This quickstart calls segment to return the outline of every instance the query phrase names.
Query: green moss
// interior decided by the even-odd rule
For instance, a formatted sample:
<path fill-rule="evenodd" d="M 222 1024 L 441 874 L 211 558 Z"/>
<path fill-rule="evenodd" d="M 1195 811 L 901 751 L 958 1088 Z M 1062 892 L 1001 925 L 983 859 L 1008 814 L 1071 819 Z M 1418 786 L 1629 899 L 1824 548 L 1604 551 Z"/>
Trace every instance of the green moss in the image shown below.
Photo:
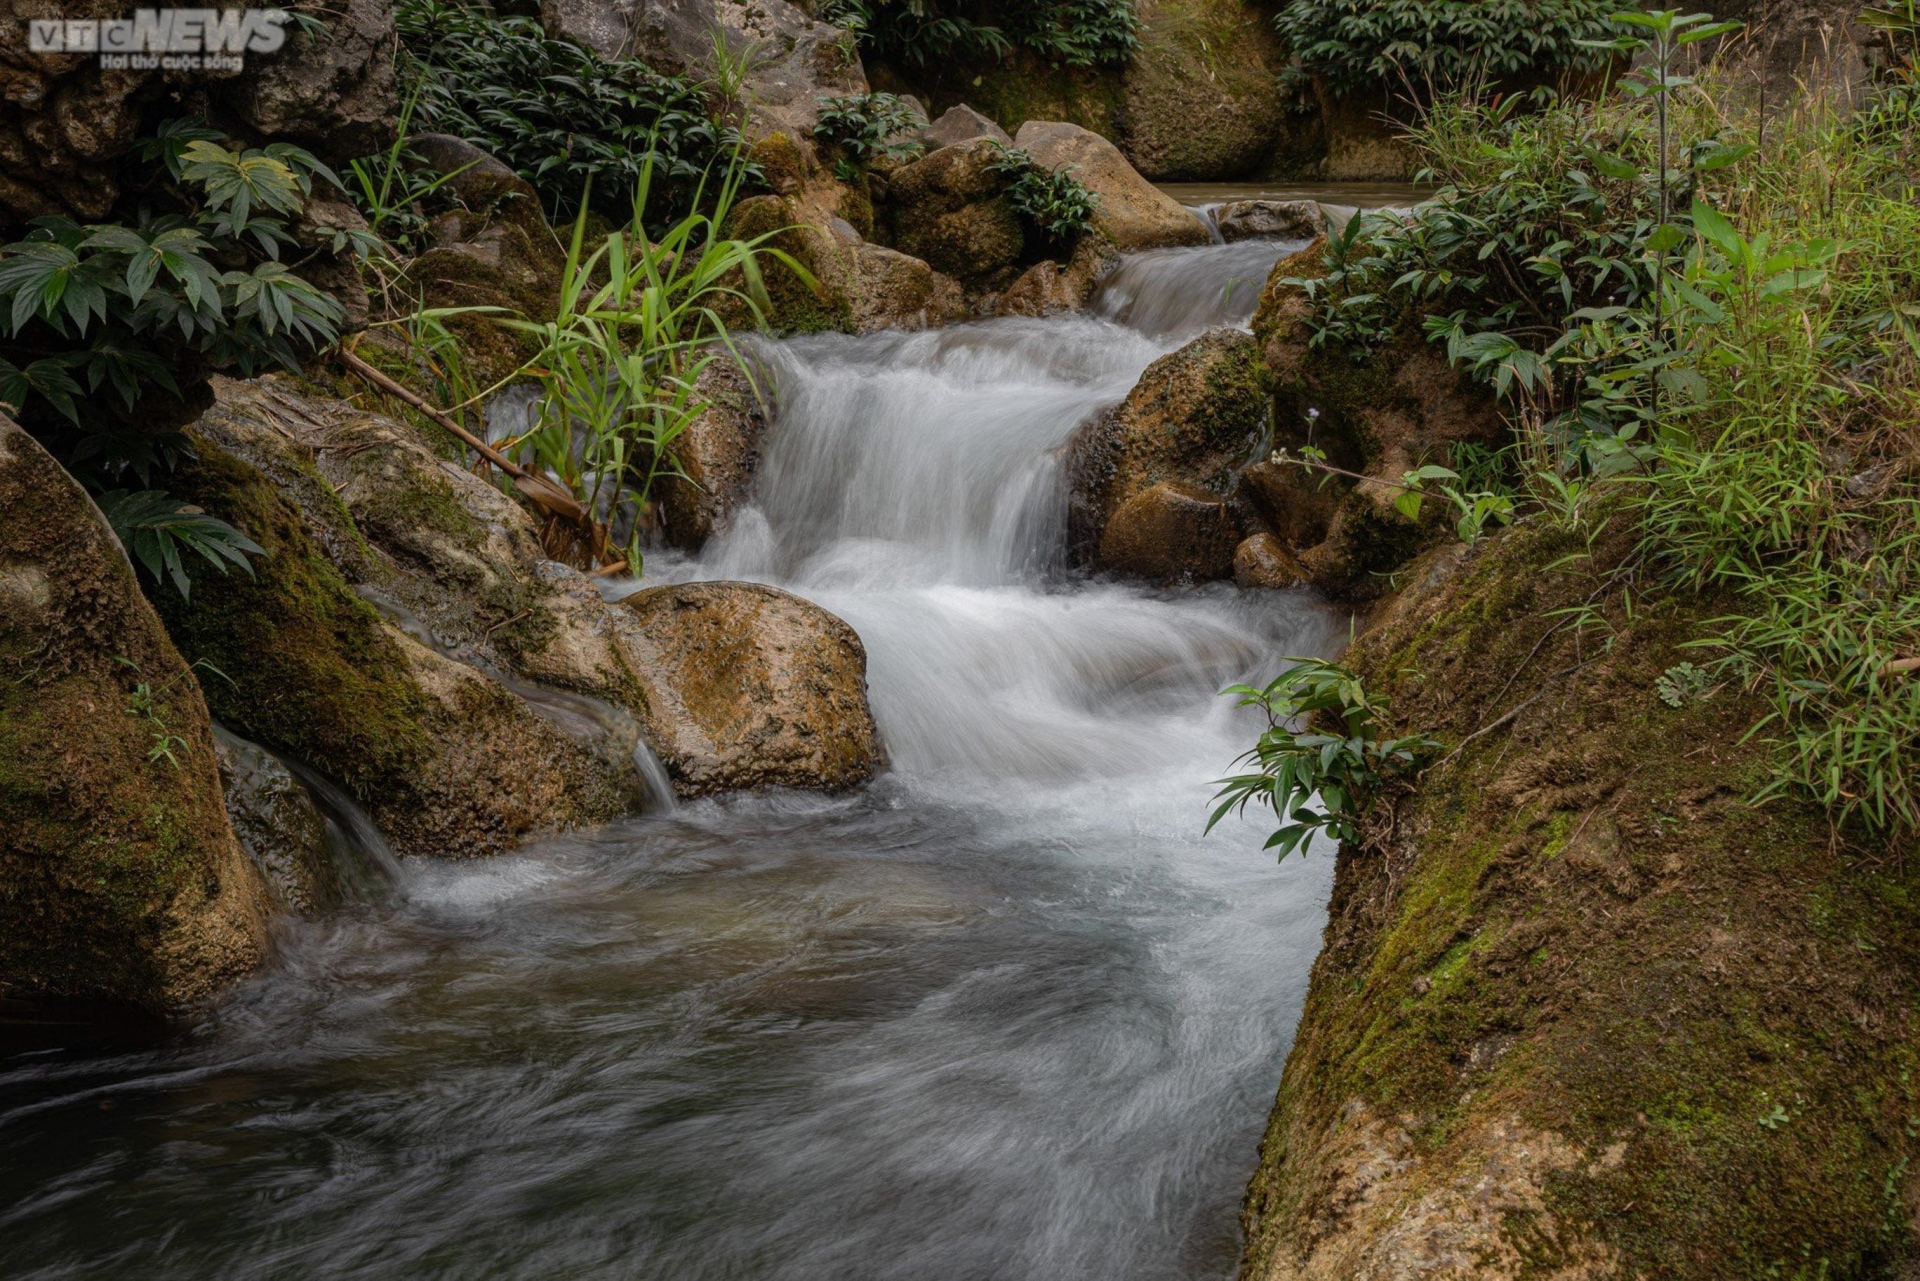
<path fill-rule="evenodd" d="M 256 576 L 208 577 L 197 583 L 190 603 L 160 591 L 153 597 L 178 645 L 190 659 L 210 661 L 230 678 L 209 680 L 206 691 L 213 713 L 238 731 L 310 763 L 366 798 L 405 778 L 426 752 L 425 736 L 417 726 L 427 703 L 398 648 L 373 610 L 354 594 L 331 563 L 312 545 L 298 514 L 252 467 L 228 455 L 210 452 L 179 474 L 182 491 L 212 513 L 233 523 L 267 550 L 255 563 Z"/>

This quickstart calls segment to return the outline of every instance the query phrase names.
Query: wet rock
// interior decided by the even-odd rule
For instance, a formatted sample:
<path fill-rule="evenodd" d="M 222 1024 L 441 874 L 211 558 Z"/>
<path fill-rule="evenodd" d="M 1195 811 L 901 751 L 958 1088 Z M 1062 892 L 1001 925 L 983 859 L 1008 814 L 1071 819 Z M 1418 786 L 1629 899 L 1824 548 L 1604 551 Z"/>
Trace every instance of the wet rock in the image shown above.
<path fill-rule="evenodd" d="M 771 587 L 745 583 L 696 583 L 643 590 L 623 602 L 643 633 L 648 652 L 642 675 L 647 704 L 641 714 L 650 738 L 683 794 L 693 795 L 774 786 L 840 791 L 868 782 L 879 768 L 882 753 L 866 695 L 866 654 L 854 629 L 816 605 Z"/>
<path fill-rule="evenodd" d="M 847 32 L 811 18 L 800 7 L 778 0 L 544 0 L 539 13 L 548 33 L 577 42 L 609 58 L 634 56 L 660 72 L 703 77 L 713 74 L 714 36 L 718 31 L 734 57 L 746 59 L 747 71 L 743 97 L 751 109 L 747 129 L 755 138 L 774 131 L 805 138 L 818 119 L 819 97 L 864 93 L 868 84 Z"/>
<path fill-rule="evenodd" d="M 144 598 L 118 542 L 84 492 L 40 446 L 10 421 L 0 417 L 0 992 L 9 998 L 57 997 L 121 1002 L 162 1014 L 178 1010 L 255 968 L 264 954 L 267 888 L 236 840 L 223 804 L 211 728 L 200 686 Z"/>
<path fill-rule="evenodd" d="M 1309 573 L 1293 556 L 1282 541 L 1270 533 L 1258 533 L 1242 541 L 1234 553 L 1232 566 L 1234 582 L 1243 589 L 1275 589 L 1291 587 L 1307 583 Z"/>
<path fill-rule="evenodd" d="M 959 104 L 947 110 L 920 133 L 919 139 L 930 152 L 959 143 L 982 137 L 991 138 L 1008 147 L 1013 145 L 1013 138 L 995 122 L 966 104 Z"/>
<path fill-rule="evenodd" d="M 1120 260 L 1119 252 L 1098 232 L 1081 236 L 1066 264 L 1047 259 L 1025 270 L 1003 293 L 985 298 L 976 306 L 976 313 L 985 316 L 1047 316 L 1083 309 L 1092 298 L 1101 280 Z"/>
<path fill-rule="evenodd" d="M 1325 539 L 1344 494 L 1301 466 L 1261 459 L 1241 470 L 1230 495 L 1244 526 L 1275 535 L 1286 549 L 1310 548 Z"/>
<path fill-rule="evenodd" d="M 1209 581 L 1227 577 L 1234 572 L 1238 532 L 1228 503 L 1208 490 L 1182 482 L 1161 482 L 1131 497 L 1115 511 L 1101 537 L 1095 564 L 1103 571 L 1154 581 Z"/>
<path fill-rule="evenodd" d="M 1124 402 L 1076 431 L 1068 453 L 1069 544 L 1083 560 L 1102 547 L 1109 522 L 1121 507 L 1152 486 L 1169 481 L 1197 487 L 1221 499 L 1231 493 L 1236 472 L 1258 454 L 1268 426 L 1268 410 L 1253 339 L 1237 330 L 1217 329 L 1151 364 Z M 1233 546 L 1228 543 L 1225 561 L 1230 566 Z"/>
<path fill-rule="evenodd" d="M 612 817 L 628 810 L 638 782 L 545 720 L 491 676 L 394 625 L 367 602 L 309 532 L 308 521 L 338 527 L 340 539 L 352 540 L 362 528 L 336 496 L 330 512 L 310 518 L 243 455 L 272 453 L 282 473 L 302 470 L 290 436 L 304 424 L 293 411 L 277 417 L 259 385 L 223 382 L 224 399 L 193 433 L 200 458 L 176 474 L 179 492 L 241 529 L 267 549 L 252 578 L 231 575 L 197 584 L 190 602 L 155 595 L 170 632 L 190 657 L 209 660 L 230 676 L 210 697 L 222 721 L 248 737 L 313 766 L 366 805 L 397 851 L 461 857 L 494 852 L 543 834 Z M 363 546 L 345 559 L 394 589 L 427 581 L 447 604 L 443 620 L 467 615 L 453 631 L 477 631 L 489 645 L 537 647 L 552 624 L 520 581 L 498 574 L 481 548 L 511 546 L 519 531 L 509 525 L 497 532 L 452 498 L 462 490 L 455 476 L 485 486 L 422 449 L 412 454 L 396 430 L 390 439 L 336 436 L 329 466 L 356 466 L 337 483 L 309 461 L 296 493 L 339 488 L 391 545 Z M 494 622 L 480 622 L 478 606 L 505 613 Z M 385 488 L 351 483 L 376 474 Z M 495 492 L 503 514 L 513 504 Z"/>
<path fill-rule="evenodd" d="M 1324 219 L 1317 202 L 1306 200 L 1291 201 L 1244 200 L 1226 203 L 1215 212 L 1215 223 L 1223 239 L 1230 243 L 1251 239 L 1311 240 L 1324 230 Z"/>
<path fill-rule="evenodd" d="M 926 261 L 935 269 L 976 287 L 983 287 L 1005 271 L 1009 280 L 1025 249 L 1025 235 L 1019 219 L 1003 196 L 1008 179 L 991 168 L 1001 153 L 992 138 L 978 137 L 939 149 L 890 175 L 888 202 L 893 244 L 900 250 Z"/>
<path fill-rule="evenodd" d="M 259 746 L 215 727 L 215 743 L 228 814 L 236 835 L 284 910 L 307 918 L 338 903 L 342 894 L 339 879 L 328 848 L 325 820 L 305 786 L 277 758 Z"/>
<path fill-rule="evenodd" d="M 1094 224 L 1122 253 L 1169 246 L 1207 244 L 1211 235 L 1196 216 L 1144 179 L 1109 140 L 1076 125 L 1059 122 L 1027 121 L 1016 134 L 1016 144 L 1031 153 L 1039 164 L 1056 173 L 1070 167 L 1074 177 L 1100 197 Z"/>
<path fill-rule="evenodd" d="M 675 444 L 673 450 L 681 474 L 664 476 L 656 484 L 664 519 L 664 536 L 672 546 L 696 552 L 748 496 L 767 419 L 759 396 L 736 362 L 724 358 L 709 366 L 700 379 L 699 393 L 708 405 Z"/>

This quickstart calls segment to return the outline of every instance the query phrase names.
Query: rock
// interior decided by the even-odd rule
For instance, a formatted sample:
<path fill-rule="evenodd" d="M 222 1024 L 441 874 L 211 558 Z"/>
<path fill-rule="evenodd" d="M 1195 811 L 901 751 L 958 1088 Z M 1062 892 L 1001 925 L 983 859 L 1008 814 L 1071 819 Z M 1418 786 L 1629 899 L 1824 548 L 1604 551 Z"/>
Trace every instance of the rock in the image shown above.
<path fill-rule="evenodd" d="M 1150 365 L 1125 401 L 1080 429 L 1070 443 L 1067 467 L 1069 490 L 1069 545 L 1085 561 L 1103 546 L 1108 522 L 1122 506 L 1157 483 L 1171 481 L 1197 487 L 1223 499 L 1232 489 L 1236 472 L 1257 453 L 1268 428 L 1268 412 L 1253 339 L 1237 330 L 1217 329 Z M 1231 563 L 1232 541 L 1226 550 L 1226 563 Z"/>
<path fill-rule="evenodd" d="M 636 57 L 660 72 L 701 78 L 713 74 L 714 32 L 720 32 L 734 57 L 747 59 L 746 82 L 742 96 L 751 110 L 746 132 L 756 138 L 775 132 L 806 138 L 818 118 L 818 98 L 864 93 L 868 84 L 848 32 L 813 19 L 795 5 L 775 0 L 541 0 L 541 21 L 550 34 L 577 42 L 609 58 Z"/>
<path fill-rule="evenodd" d="M 695 583 L 645 590 L 625 600 L 651 651 L 645 669 L 646 710 L 641 711 L 649 736 L 683 793 L 694 795 L 771 786 L 843 791 L 871 780 L 882 760 L 879 742 L 866 697 L 866 655 L 858 635 L 841 620 L 805 600 L 770 587 L 746 583 Z"/>
<path fill-rule="evenodd" d="M 267 889 L 235 838 L 223 804 L 210 722 L 200 686 L 149 606 L 117 541 L 85 493 L 37 443 L 10 421 L 0 417 L 0 995 L 112 1001 L 164 1014 L 177 1011 L 256 967 L 264 956 Z"/>
<path fill-rule="evenodd" d="M 331 514 L 308 517 L 241 454 L 272 452 L 289 471 L 299 466 L 258 385 L 219 382 L 222 399 L 192 432 L 200 458 L 176 473 L 177 491 L 239 528 L 268 550 L 252 577 L 207 578 L 185 603 L 156 592 L 156 603 L 185 654 L 212 662 L 231 677 L 210 694 L 220 719 L 242 734 L 317 769 L 364 803 L 398 851 L 444 857 L 496 853 L 539 835 L 616 816 L 629 808 L 641 785 L 628 760 L 623 771 L 537 714 L 496 679 L 431 647 L 384 618 L 355 591 L 309 532 L 308 520 L 339 526 L 345 539 L 359 535 L 358 519 L 333 498 Z M 391 584 L 414 580 L 395 561 L 430 565 L 451 614 L 464 591 L 465 629 L 495 628 L 490 643 L 538 647 L 552 624 L 520 582 L 488 578 L 492 567 L 477 549 L 509 540 L 452 499 L 459 475 L 484 489 L 483 483 L 420 452 L 410 455 L 396 432 L 391 440 L 357 438 L 331 460 L 364 476 L 380 471 L 384 488 L 338 484 L 373 528 L 406 530 L 389 548 L 367 549 L 349 558 Z M 299 492 L 334 485 L 311 465 Z"/>
<path fill-rule="evenodd" d="M 1241 0 L 1140 0 L 1140 48 L 1123 69 L 1117 139 L 1135 168 L 1155 181 L 1219 180 L 1251 177 L 1271 170 L 1291 124 L 1285 99 L 1275 91 L 1275 81 L 1287 64 L 1287 54 L 1266 12 Z"/>
<path fill-rule="evenodd" d="M 1205 225 L 1189 211 L 1143 178 L 1109 140 L 1076 125 L 1058 122 L 1027 121 L 1015 136 L 1017 145 L 1031 154 L 1039 164 L 1054 172 L 1070 168 L 1074 177 L 1100 197 L 1094 224 L 1122 253 L 1171 246 L 1207 244 L 1211 237 Z"/>
<path fill-rule="evenodd" d="M 979 137 L 941 148 L 894 172 L 889 179 L 888 207 L 893 244 L 902 251 L 926 261 L 931 267 L 976 288 L 986 286 L 1004 272 L 1008 281 L 1025 250 L 1025 234 L 1018 217 L 1002 195 L 1008 183 L 1005 176 L 992 171 L 1000 150 L 991 138 Z"/>
<path fill-rule="evenodd" d="M 1232 566 L 1234 582 L 1243 589 L 1275 589 L 1291 587 L 1307 583 L 1309 575 L 1278 538 L 1269 533 L 1259 533 L 1243 540 L 1234 552 Z"/>
<path fill-rule="evenodd" d="M 495 216 L 522 227 L 544 253 L 555 236 L 544 215 L 537 190 L 503 161 L 468 141 L 448 134 L 427 133 L 410 136 L 408 150 L 430 174 L 450 176 L 442 189 L 452 195 L 469 212 L 484 217 Z M 560 257 L 557 243 L 552 243 L 551 261 L 557 264 Z"/>
<path fill-rule="evenodd" d="M 830 225 L 810 224 L 802 217 L 799 200 L 763 195 L 739 202 L 728 221 L 728 234 L 746 239 L 771 234 L 773 245 L 792 256 L 814 279 L 811 285 L 777 262 L 762 268 L 771 306 L 765 320 L 775 330 L 801 333 L 833 330 L 861 334 L 887 328 L 928 329 L 968 318 L 962 286 L 921 259 L 865 241 L 850 225 L 838 231 Z M 743 306 L 729 321 L 744 328 L 751 320 Z"/>
<path fill-rule="evenodd" d="M 1098 569 L 1126 576 L 1156 581 L 1208 581 L 1228 577 L 1235 570 L 1235 550 L 1238 534 L 1228 503 L 1206 489 L 1178 481 L 1158 483 L 1128 499 L 1115 511 L 1102 534 L 1095 563 Z"/>
<path fill-rule="evenodd" d="M 1315 87 L 1326 141 L 1326 155 L 1321 167 L 1324 180 L 1332 182 L 1406 181 L 1413 172 L 1417 156 L 1403 138 L 1403 129 L 1380 117 L 1378 95 L 1369 95 L 1366 99 L 1334 92 L 1316 81 Z"/>
<path fill-rule="evenodd" d="M 1326 539 L 1344 492 L 1321 482 L 1322 478 L 1295 464 L 1281 464 L 1263 458 L 1245 467 L 1236 478 L 1230 496 L 1243 527 L 1274 535 L 1285 549 L 1303 549 L 1312 547 Z"/>
<path fill-rule="evenodd" d="M 699 394 L 709 403 L 672 448 L 682 475 L 663 476 L 656 484 L 669 545 L 696 552 L 749 494 L 767 418 L 759 397 L 736 362 L 724 357 L 709 366 L 700 379 Z"/>
<path fill-rule="evenodd" d="M 1003 293 L 982 299 L 976 306 L 976 313 L 983 316 L 1022 316 L 1039 317 L 1080 310 L 1091 300 L 1102 279 L 1119 262 L 1120 254 L 1105 237 L 1095 232 L 1080 237 L 1066 265 L 1047 259 L 1028 268 Z"/>
<path fill-rule="evenodd" d="M 247 54 L 245 74 L 194 74 L 190 86 L 172 70 L 103 70 L 94 54 L 37 54 L 28 49 L 26 22 L 54 12 L 27 0 L 0 0 L 0 229 L 14 233 L 35 216 L 62 214 L 87 222 L 109 218 L 132 172 L 123 166 L 137 139 L 163 115 L 199 114 L 254 143 L 279 139 L 301 143 L 338 167 L 389 142 L 398 107 L 394 94 L 392 6 L 361 0 L 329 12 L 327 34 L 316 38 L 288 28 L 288 41 L 278 52 Z M 59 5 L 57 16 L 70 20 L 123 18 L 130 8 L 108 0 L 77 0 Z M 190 92 L 193 109 L 176 99 Z"/>
<path fill-rule="evenodd" d="M 261 133 L 302 143 L 323 156 L 354 158 L 378 150 L 391 139 L 399 108 L 394 65 L 397 38 L 392 5 L 381 0 L 348 0 L 343 7 L 327 9 L 324 32 L 311 34 L 290 27 L 286 45 L 273 55 L 248 54 L 248 73 L 235 80 L 230 99 L 236 114 Z"/>
<path fill-rule="evenodd" d="M 1318 203 L 1310 200 L 1285 201 L 1243 200 L 1226 203 L 1214 211 L 1215 224 L 1223 239 L 1230 243 L 1252 239 L 1312 240 L 1326 229 Z"/>
<path fill-rule="evenodd" d="M 328 848 L 325 820 L 306 787 L 269 751 L 215 726 L 214 735 L 227 811 L 236 835 L 283 909 L 306 918 L 337 904 L 342 896 L 339 877 Z"/>
<path fill-rule="evenodd" d="M 981 137 L 991 138 L 1008 147 L 1013 145 L 1013 138 L 995 122 L 966 104 L 959 104 L 945 111 L 919 134 L 919 139 L 929 152 Z"/>

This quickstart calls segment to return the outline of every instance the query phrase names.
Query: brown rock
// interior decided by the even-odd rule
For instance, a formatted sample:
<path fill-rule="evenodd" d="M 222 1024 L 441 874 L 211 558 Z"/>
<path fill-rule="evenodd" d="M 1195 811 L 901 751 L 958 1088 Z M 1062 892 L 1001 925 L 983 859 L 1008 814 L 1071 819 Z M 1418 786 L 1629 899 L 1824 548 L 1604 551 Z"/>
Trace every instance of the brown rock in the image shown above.
<path fill-rule="evenodd" d="M 1238 330 L 1216 329 L 1150 365 L 1125 401 L 1080 429 L 1070 443 L 1067 467 L 1069 486 L 1069 543 L 1081 559 L 1101 546 L 1107 525 L 1121 506 L 1156 483 L 1173 480 L 1223 497 L 1231 491 L 1235 473 L 1254 455 L 1267 430 L 1268 410 L 1253 339 Z"/>
<path fill-rule="evenodd" d="M 101 999 L 171 1013 L 255 968 L 265 953 L 267 888 L 236 840 L 224 807 L 208 713 L 200 687 L 140 591 L 133 570 L 98 510 L 59 465 L 12 421 L 0 417 L 0 996 Z"/>
<path fill-rule="evenodd" d="M 1121 73 L 1120 131 L 1113 134 L 1139 171 L 1157 181 L 1218 180 L 1252 176 L 1271 168 L 1290 124 L 1285 98 L 1275 91 L 1275 79 L 1287 65 L 1287 54 L 1265 11 L 1242 0 L 1137 0 L 1141 20 L 1140 47 Z"/>
<path fill-rule="evenodd" d="M 377 0 L 348 0 L 342 7 L 328 9 L 325 31 L 311 34 L 289 27 L 287 44 L 274 55 L 249 55 L 247 73 L 234 82 L 230 100 L 236 113 L 255 129 L 270 136 L 298 141 L 325 156 L 358 157 L 381 148 L 391 139 L 398 112 L 394 58 L 397 41 L 392 4 Z"/>
<path fill-rule="evenodd" d="M 325 821 L 308 790 L 279 759 L 260 747 L 215 726 L 214 733 L 227 810 L 236 836 L 266 881 L 280 908 L 308 918 L 340 901 L 339 876 L 328 849 Z"/>
<path fill-rule="evenodd" d="M 1031 153 L 1037 162 L 1054 173 L 1070 168 L 1074 177 L 1100 197 L 1094 224 L 1122 253 L 1169 246 L 1207 244 L 1211 234 L 1196 216 L 1143 178 L 1112 143 L 1085 128 L 1061 122 L 1027 121 L 1016 134 L 1017 145 Z"/>
<path fill-rule="evenodd" d="M 773 786 L 840 791 L 868 782 L 879 768 L 882 753 L 866 695 L 866 655 L 859 637 L 847 624 L 810 602 L 770 587 L 746 583 L 695 583 L 644 590 L 624 602 L 645 637 L 646 659 L 640 673 L 646 700 L 641 715 L 651 740 L 683 795 L 696 795 Z"/>
<path fill-rule="evenodd" d="M 655 488 L 663 512 L 665 537 L 672 546 L 696 552 L 748 495 L 767 418 L 760 400 L 737 363 L 724 357 L 709 366 L 700 378 L 699 393 L 708 405 L 672 447 L 681 474 L 662 476 Z"/>
<path fill-rule="evenodd" d="M 1013 138 L 995 122 L 966 104 L 959 104 L 946 111 L 919 134 L 920 141 L 931 151 L 984 136 L 993 139 L 1008 147 L 1013 145 Z"/>
<path fill-rule="evenodd" d="M 1097 231 L 1080 237 L 1067 264 L 1046 260 L 1027 269 L 1003 293 L 982 299 L 976 310 L 978 315 L 1039 317 L 1080 310 L 1091 300 L 1101 280 L 1120 261 L 1118 251 Z"/>
<path fill-rule="evenodd" d="M 1201 487 L 1179 482 L 1161 482 L 1130 498 L 1117 509 L 1102 535 L 1096 559 L 1097 568 L 1112 573 L 1155 581 L 1208 581 L 1227 577 L 1235 569 L 1235 547 L 1238 536 L 1231 510 L 1225 501 Z"/>
<path fill-rule="evenodd" d="M 939 149 L 890 175 L 888 198 L 894 246 L 926 261 L 935 269 L 970 284 L 986 281 L 1016 263 L 1024 253 L 1025 235 L 1017 216 L 1002 196 L 1008 180 L 990 168 L 1000 153 L 991 138 L 979 137 Z"/>
<path fill-rule="evenodd" d="M 1227 203 L 1214 212 L 1215 224 L 1224 240 L 1230 243 L 1251 239 L 1297 239 L 1310 240 L 1322 233 L 1325 221 L 1317 202 L 1309 200 L 1284 201 L 1242 200 Z"/>
<path fill-rule="evenodd" d="M 1309 575 L 1278 538 L 1269 533 L 1258 533 L 1242 541 L 1233 556 L 1233 576 L 1237 585 L 1244 589 L 1274 589 L 1291 587 L 1308 582 Z"/>

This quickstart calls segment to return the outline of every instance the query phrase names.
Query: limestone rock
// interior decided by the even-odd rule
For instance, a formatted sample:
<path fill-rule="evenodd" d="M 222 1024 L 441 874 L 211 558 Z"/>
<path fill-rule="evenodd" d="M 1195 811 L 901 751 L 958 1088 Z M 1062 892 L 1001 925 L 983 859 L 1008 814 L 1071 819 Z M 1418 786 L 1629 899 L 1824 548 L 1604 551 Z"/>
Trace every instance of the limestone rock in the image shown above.
<path fill-rule="evenodd" d="M 307 918 L 340 902 L 340 879 L 328 848 L 325 820 L 306 787 L 270 752 L 215 726 L 214 735 L 227 811 L 235 833 L 283 909 Z"/>
<path fill-rule="evenodd" d="M 937 270 L 971 284 L 988 282 L 1017 263 L 1025 250 L 1025 233 L 1017 216 L 1002 195 L 1008 180 L 991 169 L 1000 152 L 991 137 L 978 137 L 938 149 L 890 175 L 888 202 L 894 246 L 925 261 Z"/>
<path fill-rule="evenodd" d="M 1150 365 L 1125 401 L 1080 429 L 1069 446 L 1069 544 L 1083 561 L 1102 547 L 1109 522 L 1122 506 L 1152 486 L 1168 480 L 1198 487 L 1221 499 L 1231 492 L 1236 472 L 1256 453 L 1267 430 L 1267 401 L 1261 384 L 1254 339 L 1237 330 L 1217 329 Z M 1231 564 L 1232 542 L 1228 544 L 1225 562 Z"/>
<path fill-rule="evenodd" d="M 919 138 L 929 152 L 981 137 L 991 138 L 1008 147 L 1013 146 L 1013 139 L 1002 127 L 964 102 L 953 107 L 944 112 L 920 133 Z"/>
<path fill-rule="evenodd" d="M 275 55 L 249 55 L 248 73 L 235 80 L 231 103 L 239 116 L 261 133 L 302 143 L 325 155 L 357 157 L 379 149 L 391 136 L 398 113 L 394 60 L 397 38 L 392 5 L 381 0 L 348 0 L 344 6 L 327 10 L 325 32 L 311 34 L 290 28 L 287 44 Z"/>
<path fill-rule="evenodd" d="M 1325 231 L 1325 220 L 1317 203 L 1310 200 L 1284 201 L 1242 200 L 1227 203 L 1215 211 L 1215 224 L 1223 239 L 1230 243 L 1251 239 L 1311 240 Z"/>
<path fill-rule="evenodd" d="M 881 750 L 866 695 L 866 654 L 858 635 L 842 621 L 810 602 L 770 587 L 746 583 L 695 583 L 647 589 L 625 600 L 650 652 L 643 669 L 648 734 L 683 794 L 697 795 L 770 785 L 840 791 L 871 780 L 881 762 Z"/>
<path fill-rule="evenodd" d="M 637 57 L 658 71 L 701 77 L 712 73 L 714 32 L 719 32 L 735 58 L 749 59 L 744 97 L 751 109 L 747 130 L 756 138 L 776 131 L 805 138 L 818 118 L 818 98 L 866 92 L 866 77 L 846 32 L 811 18 L 800 8 L 780 0 L 542 0 L 541 21 L 551 35 L 573 40 L 608 57 Z"/>
<path fill-rule="evenodd" d="M 59 997 L 120 1002 L 163 1014 L 177 1010 L 253 969 L 263 957 L 268 899 L 265 885 L 236 840 L 224 807 L 209 719 L 201 688 L 140 591 L 133 569 L 99 512 L 65 471 L 27 433 L 0 417 L 0 992 L 11 998 Z"/>
<path fill-rule="evenodd" d="M 1307 583 L 1309 575 L 1278 538 L 1269 533 L 1258 533 L 1242 541 L 1233 555 L 1233 577 L 1237 585 L 1244 589 L 1273 589 L 1291 587 Z"/>
<path fill-rule="evenodd" d="M 674 445 L 673 451 L 682 475 L 664 476 L 655 484 L 665 519 L 665 537 L 672 546 L 696 552 L 746 498 L 758 460 L 760 442 L 767 420 L 758 395 L 736 363 L 724 358 L 709 366 L 700 379 L 699 394 L 709 403 Z"/>
<path fill-rule="evenodd" d="M 1102 534 L 1095 567 L 1108 572 L 1155 581 L 1207 581 L 1228 577 L 1235 569 L 1236 526 L 1228 504 L 1209 490 L 1181 482 L 1160 482 L 1131 497 L 1116 510 Z"/>
<path fill-rule="evenodd" d="M 1016 144 L 1031 153 L 1039 164 L 1056 173 L 1071 166 L 1073 176 L 1100 197 L 1094 224 L 1122 252 L 1181 245 L 1202 245 L 1211 240 L 1207 228 L 1189 211 L 1143 178 L 1109 140 L 1076 125 L 1059 122 L 1027 121 L 1016 134 Z"/>

